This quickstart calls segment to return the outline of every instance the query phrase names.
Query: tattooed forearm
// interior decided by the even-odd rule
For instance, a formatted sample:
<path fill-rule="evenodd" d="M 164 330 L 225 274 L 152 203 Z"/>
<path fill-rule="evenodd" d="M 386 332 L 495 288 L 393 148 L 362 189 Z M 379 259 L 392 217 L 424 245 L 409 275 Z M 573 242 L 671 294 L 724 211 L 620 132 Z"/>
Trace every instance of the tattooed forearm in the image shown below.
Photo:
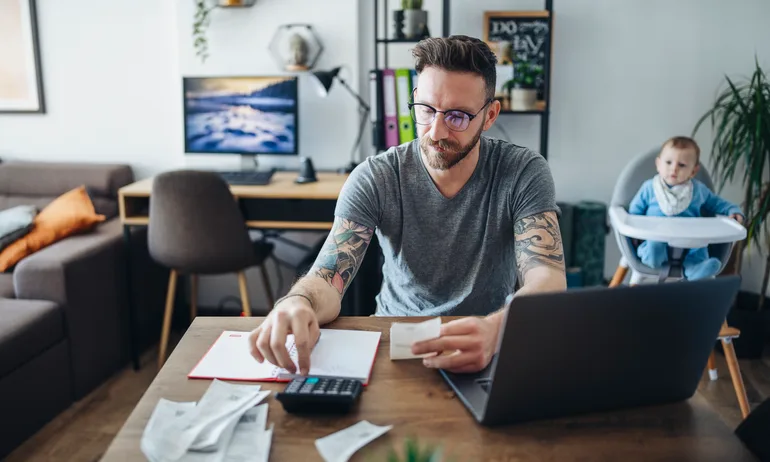
<path fill-rule="evenodd" d="M 525 283 L 526 275 L 530 269 L 540 266 L 549 266 L 564 271 L 564 259 L 562 241 L 557 217 L 555 212 L 546 212 L 521 219 L 514 224 L 515 242 L 515 249 L 518 275 L 520 282 Z"/>
<path fill-rule="evenodd" d="M 336 218 L 332 229 L 310 272 L 324 279 L 342 295 L 345 291 L 358 270 L 364 257 L 367 248 L 372 238 L 373 230 L 364 226 L 346 219 Z"/>

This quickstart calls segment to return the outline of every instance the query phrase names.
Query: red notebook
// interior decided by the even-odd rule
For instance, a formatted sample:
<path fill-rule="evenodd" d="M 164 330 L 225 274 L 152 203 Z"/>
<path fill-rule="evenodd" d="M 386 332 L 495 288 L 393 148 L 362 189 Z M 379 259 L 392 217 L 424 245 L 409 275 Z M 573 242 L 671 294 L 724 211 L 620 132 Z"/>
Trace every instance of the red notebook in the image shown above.
<path fill-rule="evenodd" d="M 369 379 L 378 348 L 381 332 L 329 329 L 321 329 L 320 337 L 311 354 L 309 375 L 318 376 L 350 378 L 360 380 L 366 385 Z M 292 375 L 287 370 L 266 361 L 259 363 L 251 356 L 248 339 L 250 332 L 224 331 L 199 362 L 187 376 L 192 379 L 213 379 L 243 381 L 290 381 Z M 288 335 L 286 345 L 292 359 L 297 365 L 297 356 L 293 335 Z"/>

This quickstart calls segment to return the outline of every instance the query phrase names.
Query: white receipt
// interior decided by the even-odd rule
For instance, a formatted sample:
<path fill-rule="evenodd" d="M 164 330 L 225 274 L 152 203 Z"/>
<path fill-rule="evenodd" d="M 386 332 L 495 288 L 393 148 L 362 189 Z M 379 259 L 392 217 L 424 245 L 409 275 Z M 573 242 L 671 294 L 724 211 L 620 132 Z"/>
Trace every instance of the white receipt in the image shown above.
<path fill-rule="evenodd" d="M 416 355 L 412 354 L 411 349 L 413 343 L 421 341 L 440 337 L 441 318 L 437 317 L 420 323 L 410 323 L 394 322 L 391 327 L 390 334 L 390 354 L 391 360 L 396 360 L 422 358 L 427 355 Z"/>
<path fill-rule="evenodd" d="M 393 426 L 378 426 L 364 420 L 357 423 L 349 427 L 327 436 L 320 438 L 315 441 L 315 445 L 325 462 L 347 462 L 352 455 L 367 444 L 390 430 Z"/>

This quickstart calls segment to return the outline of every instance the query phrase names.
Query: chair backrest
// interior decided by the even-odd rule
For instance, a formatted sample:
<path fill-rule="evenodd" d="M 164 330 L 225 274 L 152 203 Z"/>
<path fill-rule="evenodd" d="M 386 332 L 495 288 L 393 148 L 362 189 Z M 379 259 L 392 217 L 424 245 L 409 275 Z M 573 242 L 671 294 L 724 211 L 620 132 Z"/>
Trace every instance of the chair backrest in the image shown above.
<path fill-rule="evenodd" d="M 148 243 L 151 256 L 161 264 L 184 273 L 207 274 L 218 274 L 240 271 L 254 264 L 254 251 L 243 216 L 226 182 L 217 173 L 191 170 L 180 170 L 163 173 L 154 178 L 150 202 L 148 233 Z"/>
<path fill-rule="evenodd" d="M 655 159 L 660 151 L 660 147 L 656 147 L 649 151 L 634 158 L 628 163 L 619 176 L 615 186 L 611 201 L 611 205 L 618 205 L 623 207 L 627 207 L 642 185 L 647 180 L 653 177 L 657 172 L 655 165 Z M 706 167 L 701 163 L 700 169 L 695 178 L 705 184 L 709 189 L 713 190 L 713 183 Z"/>

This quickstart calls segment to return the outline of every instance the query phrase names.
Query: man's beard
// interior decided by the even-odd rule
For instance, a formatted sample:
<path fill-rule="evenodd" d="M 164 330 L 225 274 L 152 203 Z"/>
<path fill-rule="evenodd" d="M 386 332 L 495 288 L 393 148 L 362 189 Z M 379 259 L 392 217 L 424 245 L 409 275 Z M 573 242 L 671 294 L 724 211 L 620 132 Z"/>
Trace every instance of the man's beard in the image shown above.
<path fill-rule="evenodd" d="M 421 138 L 420 143 L 422 154 L 429 167 L 436 170 L 448 170 L 457 164 L 465 158 L 475 146 L 479 140 L 483 129 L 483 122 L 480 128 L 470 142 L 464 146 L 452 141 L 446 140 L 432 141 L 428 132 Z M 443 152 L 428 149 L 434 146 L 442 148 Z"/>

